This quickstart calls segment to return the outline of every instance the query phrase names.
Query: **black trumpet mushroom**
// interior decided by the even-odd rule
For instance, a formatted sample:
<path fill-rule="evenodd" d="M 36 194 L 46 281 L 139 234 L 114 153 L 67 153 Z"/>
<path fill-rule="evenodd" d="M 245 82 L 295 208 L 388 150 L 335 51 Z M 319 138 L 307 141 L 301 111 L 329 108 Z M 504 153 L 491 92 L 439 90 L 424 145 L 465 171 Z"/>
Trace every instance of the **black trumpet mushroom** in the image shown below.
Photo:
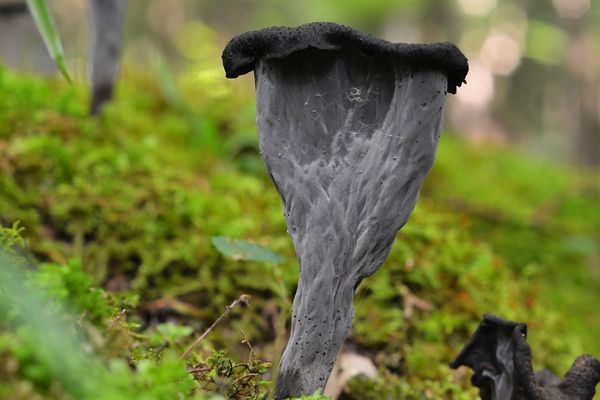
<path fill-rule="evenodd" d="M 95 115 L 99 114 L 106 102 L 110 101 L 113 95 L 113 89 L 119 68 L 122 44 L 123 28 L 126 16 L 127 0 L 90 0 L 90 31 L 91 43 L 90 48 L 91 80 L 92 92 L 90 108 L 90 114 Z"/>
<path fill-rule="evenodd" d="M 561 379 L 548 370 L 534 371 L 532 365 L 532 351 L 526 339 L 528 325 L 505 320 L 492 315 L 485 315 L 478 328 L 455 360 L 450 365 L 451 369 L 466 366 L 474 370 L 472 381 L 473 385 L 479 388 L 481 400 L 592 400 L 595 394 L 595 387 L 600 381 L 600 361 L 589 355 L 584 355 L 577 358 L 565 376 Z"/>
<path fill-rule="evenodd" d="M 407 221 L 415 205 L 421 185 L 433 163 L 442 124 L 442 111 L 447 91 L 453 93 L 463 83 L 468 70 L 467 60 L 457 47 L 449 43 L 421 44 L 396 44 L 387 42 L 334 23 L 312 23 L 295 28 L 276 27 L 242 34 L 232 39 L 223 51 L 223 63 L 228 79 L 253 71 L 255 75 L 259 140 L 262 156 L 282 200 L 285 219 L 295 247 L 300 266 L 300 276 L 294 300 L 290 338 L 281 359 L 275 397 L 279 399 L 311 393 L 325 386 L 340 347 L 352 324 L 354 291 L 362 279 L 374 273 L 386 259 L 397 232 Z"/>

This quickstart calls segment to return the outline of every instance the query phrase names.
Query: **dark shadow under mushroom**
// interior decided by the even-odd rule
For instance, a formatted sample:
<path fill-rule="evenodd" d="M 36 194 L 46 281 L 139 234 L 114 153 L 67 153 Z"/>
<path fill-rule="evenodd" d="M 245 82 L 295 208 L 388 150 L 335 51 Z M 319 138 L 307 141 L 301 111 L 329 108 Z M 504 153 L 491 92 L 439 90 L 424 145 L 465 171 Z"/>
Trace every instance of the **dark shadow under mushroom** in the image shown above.
<path fill-rule="evenodd" d="M 486 315 L 473 335 L 455 360 L 450 365 L 451 369 L 466 366 L 474 370 L 472 381 L 473 385 L 479 388 L 481 400 L 592 400 L 595 394 L 595 387 L 600 381 L 600 361 L 589 355 L 579 356 L 562 380 L 546 369 L 535 373 L 533 369 L 531 349 L 526 339 L 528 325 L 505 320 L 491 315 Z"/>
<path fill-rule="evenodd" d="M 272 179 L 281 195 L 286 222 L 296 250 L 300 266 L 300 277 L 294 301 L 290 339 L 282 357 L 277 383 L 276 398 L 309 394 L 325 386 L 339 349 L 352 323 L 354 290 L 362 279 L 374 273 L 387 257 L 397 232 L 407 221 L 415 205 L 421 184 L 432 166 L 441 130 L 443 107 L 447 91 L 454 92 L 463 81 L 468 68 L 464 56 L 451 44 L 415 45 L 392 44 L 335 24 L 311 24 L 296 28 L 277 28 L 245 34 L 233 39 L 224 50 L 223 60 L 228 78 L 254 70 L 257 95 L 257 122 L 261 152 Z"/>

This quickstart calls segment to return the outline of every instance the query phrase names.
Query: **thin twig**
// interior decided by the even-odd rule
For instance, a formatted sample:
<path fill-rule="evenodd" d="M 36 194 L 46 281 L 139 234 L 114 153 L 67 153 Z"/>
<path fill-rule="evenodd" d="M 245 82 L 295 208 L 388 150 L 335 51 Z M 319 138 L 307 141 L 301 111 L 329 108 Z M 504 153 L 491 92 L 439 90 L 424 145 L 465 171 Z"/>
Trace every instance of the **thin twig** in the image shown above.
<path fill-rule="evenodd" d="M 243 330 L 240 330 L 241 333 L 244 339 L 242 340 L 241 344 L 246 344 L 248 347 L 250 352 L 249 353 L 248 363 L 250 364 L 254 359 L 254 350 L 252 346 L 248 340 Z"/>
<path fill-rule="evenodd" d="M 209 328 L 184 351 L 180 357 L 180 359 L 186 358 L 211 331 L 224 319 L 228 316 L 232 309 L 241 304 L 248 305 L 250 298 L 250 296 L 246 294 L 242 294 L 239 298 L 232 302 L 226 309 L 222 315 L 217 318 Z"/>
<path fill-rule="evenodd" d="M 210 369 L 210 367 L 206 366 L 196 366 L 198 367 L 190 368 L 187 371 L 187 372 L 192 373 L 199 373 L 204 372 Z"/>
<path fill-rule="evenodd" d="M 430 303 L 414 295 L 407 286 L 401 284 L 400 291 L 403 297 L 403 310 L 404 308 L 403 314 L 406 319 L 410 319 L 412 316 L 415 308 L 422 310 L 429 311 L 434 307 Z"/>

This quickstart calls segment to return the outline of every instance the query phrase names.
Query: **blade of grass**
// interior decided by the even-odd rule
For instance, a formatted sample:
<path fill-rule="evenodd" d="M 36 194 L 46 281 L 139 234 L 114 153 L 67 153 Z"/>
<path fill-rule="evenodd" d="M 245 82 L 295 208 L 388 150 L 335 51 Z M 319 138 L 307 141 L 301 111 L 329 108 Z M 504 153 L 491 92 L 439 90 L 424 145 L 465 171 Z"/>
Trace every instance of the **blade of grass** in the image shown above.
<path fill-rule="evenodd" d="M 29 266 L 20 256 L 6 252 L 0 242 L 0 314 L 2 322 L 0 332 L 12 326 L 13 332 L 19 331 L 19 337 L 22 341 L 34 364 L 41 370 L 46 371 L 77 399 L 93 399 L 99 391 L 105 372 L 99 361 L 82 351 L 83 347 L 74 328 L 62 314 L 48 311 L 61 309 L 58 305 L 26 285 L 25 272 Z"/>
<path fill-rule="evenodd" d="M 72 81 L 65 61 L 64 52 L 60 38 L 59 32 L 45 0 L 27 0 L 28 7 L 32 15 L 38 29 L 51 56 L 54 60 L 61 73 L 70 84 Z"/>

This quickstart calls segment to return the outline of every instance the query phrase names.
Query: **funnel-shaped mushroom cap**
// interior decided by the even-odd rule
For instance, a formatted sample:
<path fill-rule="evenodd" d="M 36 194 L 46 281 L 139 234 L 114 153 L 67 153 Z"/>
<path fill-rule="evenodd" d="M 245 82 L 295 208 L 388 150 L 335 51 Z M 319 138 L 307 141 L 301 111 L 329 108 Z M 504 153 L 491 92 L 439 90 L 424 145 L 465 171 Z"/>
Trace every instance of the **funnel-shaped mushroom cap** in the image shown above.
<path fill-rule="evenodd" d="M 452 44 L 414 45 L 392 44 L 335 24 L 307 24 L 298 28 L 274 28 L 244 34 L 233 39 L 223 51 L 223 60 L 228 78 L 254 70 L 257 95 L 257 121 L 261 151 L 270 174 L 282 198 L 285 217 L 300 262 L 300 278 L 294 302 L 291 336 L 281 361 L 276 398 L 305 394 L 325 385 L 339 349 L 352 323 L 354 290 L 363 278 L 375 272 L 387 257 L 397 231 L 405 224 L 415 205 L 420 187 L 433 162 L 440 133 L 446 91 L 454 91 L 463 81 L 468 68 L 465 57 Z"/>
<path fill-rule="evenodd" d="M 480 389 L 481 400 L 592 400 L 595 394 L 595 387 L 600 381 L 600 361 L 588 355 L 578 357 L 562 380 L 547 370 L 533 373 L 531 349 L 526 340 L 527 325 L 506 320 L 490 315 L 486 315 L 473 335 L 455 360 L 450 365 L 451 369 L 464 365 L 474 370 L 472 384 Z"/>

